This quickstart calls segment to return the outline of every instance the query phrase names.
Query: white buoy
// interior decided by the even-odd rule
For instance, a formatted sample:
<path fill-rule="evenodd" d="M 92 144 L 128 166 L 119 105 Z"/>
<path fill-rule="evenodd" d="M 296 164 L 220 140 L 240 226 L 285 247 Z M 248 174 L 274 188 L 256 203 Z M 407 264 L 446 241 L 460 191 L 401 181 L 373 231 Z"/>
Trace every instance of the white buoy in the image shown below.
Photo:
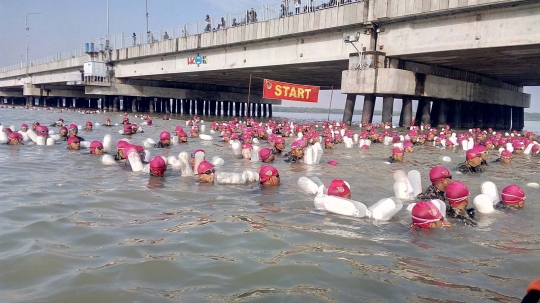
<path fill-rule="evenodd" d="M 183 152 L 179 154 L 178 159 L 180 163 L 181 176 L 184 177 L 194 176 L 193 170 L 191 164 L 190 156 L 187 152 Z"/>
<path fill-rule="evenodd" d="M 110 134 L 108 134 L 104 136 L 103 141 L 103 151 L 106 153 L 111 153 L 112 145 L 112 138 Z"/>
<path fill-rule="evenodd" d="M 140 172 L 143 171 L 143 166 L 140 157 L 136 152 L 133 152 L 128 155 L 128 161 L 132 169 L 132 171 L 136 172 Z"/>
<path fill-rule="evenodd" d="M 495 205 L 501 201 L 500 195 L 499 195 L 497 187 L 493 182 L 489 181 L 486 181 L 481 184 L 481 193 L 484 194 L 488 195 L 491 199 L 493 205 Z"/>
<path fill-rule="evenodd" d="M 151 138 L 149 138 L 145 139 L 142 143 L 143 147 L 146 148 L 150 148 L 154 147 L 154 146 L 156 143 L 156 141 Z"/>
<path fill-rule="evenodd" d="M 410 183 L 413 190 L 413 197 L 415 197 L 421 193 L 422 193 L 421 174 L 416 170 L 412 170 L 407 173 L 407 179 L 408 177 Z"/>
<path fill-rule="evenodd" d="M 116 162 L 112 156 L 108 154 L 106 154 L 101 157 L 101 163 L 105 165 L 111 165 L 116 164 Z"/>
<path fill-rule="evenodd" d="M 0 144 L 6 144 L 8 142 L 8 138 L 7 133 L 6 133 L 2 130 L 0 130 Z"/>
<path fill-rule="evenodd" d="M 202 140 L 207 141 L 212 141 L 213 139 L 214 138 L 210 135 L 204 134 L 199 134 L 199 138 Z"/>
<path fill-rule="evenodd" d="M 372 214 L 363 203 L 356 201 L 333 196 L 324 195 L 323 198 L 324 199 L 323 204 L 325 209 L 329 212 L 347 216 L 358 217 L 368 217 Z"/>
<path fill-rule="evenodd" d="M 83 149 L 89 149 L 90 147 L 91 142 L 89 141 L 80 141 L 80 148 Z"/>
<path fill-rule="evenodd" d="M 489 195 L 485 194 L 481 194 L 476 196 L 473 200 L 473 206 L 474 204 L 476 210 L 480 213 L 491 213 L 495 211 L 494 208 L 491 197 Z"/>
<path fill-rule="evenodd" d="M 224 161 L 221 157 L 217 156 L 214 156 L 212 160 L 212 163 L 215 167 L 224 165 Z"/>
<path fill-rule="evenodd" d="M 248 181 L 244 178 L 243 174 L 237 173 L 224 172 L 220 172 L 215 175 L 216 182 L 220 184 L 244 184 Z"/>
<path fill-rule="evenodd" d="M 52 138 L 47 138 L 46 141 L 46 145 L 49 146 L 53 146 L 55 144 L 55 140 Z"/>
<path fill-rule="evenodd" d="M 257 172 L 250 170 L 246 170 L 242 173 L 247 182 L 260 182 L 259 175 Z"/>
<path fill-rule="evenodd" d="M 402 209 L 403 205 L 402 201 L 399 199 L 394 197 L 392 198 L 384 198 L 380 200 L 373 205 L 368 208 L 371 213 L 371 217 L 377 220 L 385 221 L 389 220 Z"/>

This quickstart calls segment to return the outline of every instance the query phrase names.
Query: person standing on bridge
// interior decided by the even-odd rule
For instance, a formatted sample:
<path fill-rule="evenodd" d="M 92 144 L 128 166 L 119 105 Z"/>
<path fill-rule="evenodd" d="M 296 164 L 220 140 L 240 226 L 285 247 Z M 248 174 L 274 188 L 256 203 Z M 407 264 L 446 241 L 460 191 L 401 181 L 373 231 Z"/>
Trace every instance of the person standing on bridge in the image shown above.
<path fill-rule="evenodd" d="M 209 15 L 207 13 L 205 20 L 207 24 L 205 30 L 205 32 L 210 32 L 211 30 L 211 19 Z"/>
<path fill-rule="evenodd" d="M 301 1 L 302 0 L 295 0 L 295 14 L 299 14 L 300 13 Z"/>
<path fill-rule="evenodd" d="M 168 40 L 169 38 L 169 36 L 167 32 L 165 31 L 163 38 L 164 40 Z"/>
<path fill-rule="evenodd" d="M 136 44 L 136 33 L 133 33 L 132 40 L 133 38 L 133 46 L 137 45 Z"/>

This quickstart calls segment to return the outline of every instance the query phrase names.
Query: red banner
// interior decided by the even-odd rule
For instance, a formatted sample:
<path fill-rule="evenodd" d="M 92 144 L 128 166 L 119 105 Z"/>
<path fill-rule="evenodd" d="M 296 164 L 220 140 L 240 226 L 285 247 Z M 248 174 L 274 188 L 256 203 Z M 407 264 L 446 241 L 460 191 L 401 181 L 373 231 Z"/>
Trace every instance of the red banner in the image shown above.
<path fill-rule="evenodd" d="M 320 87 L 316 86 L 309 86 L 282 82 L 266 79 L 264 79 L 263 98 L 293 101 L 310 102 L 316 103 L 318 102 Z"/>

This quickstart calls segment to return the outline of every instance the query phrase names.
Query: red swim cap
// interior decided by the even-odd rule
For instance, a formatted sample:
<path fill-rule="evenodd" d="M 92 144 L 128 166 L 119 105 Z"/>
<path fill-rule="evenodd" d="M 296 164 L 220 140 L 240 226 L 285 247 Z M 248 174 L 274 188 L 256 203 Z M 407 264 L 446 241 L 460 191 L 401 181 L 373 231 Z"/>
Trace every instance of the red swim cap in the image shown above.
<path fill-rule="evenodd" d="M 12 132 L 11 128 L 4 128 L 3 131 L 4 132 L 8 134 L 12 133 Z"/>
<path fill-rule="evenodd" d="M 212 170 L 214 167 L 210 162 L 206 161 L 202 161 L 197 168 L 197 171 L 199 175 L 204 173 L 209 170 Z"/>
<path fill-rule="evenodd" d="M 416 203 L 413 208 L 411 213 L 412 217 L 412 221 L 413 225 L 422 228 L 429 228 L 431 223 L 443 220 L 443 217 L 440 212 L 438 208 L 430 201 L 421 201 Z"/>
<path fill-rule="evenodd" d="M 93 125 L 92 122 L 88 121 L 87 123 L 86 121 L 86 126 L 92 126 Z"/>
<path fill-rule="evenodd" d="M 511 152 L 507 150 L 503 150 L 501 153 L 501 158 L 508 158 L 512 159 L 513 158 L 513 154 Z"/>
<path fill-rule="evenodd" d="M 404 150 L 398 147 L 396 147 L 392 149 L 392 155 L 401 154 L 405 153 L 404 152 Z"/>
<path fill-rule="evenodd" d="M 161 132 L 159 137 L 161 142 L 162 141 L 172 138 L 171 137 L 171 136 L 169 132 L 168 131 L 165 131 Z"/>
<path fill-rule="evenodd" d="M 350 194 L 350 189 L 344 181 L 339 179 L 334 179 L 328 188 L 328 194 L 329 196 L 333 196 L 344 197 Z"/>
<path fill-rule="evenodd" d="M 10 140 L 14 140 L 22 138 L 22 136 L 18 133 L 14 132 L 10 132 L 12 133 L 9 133 L 8 138 Z"/>
<path fill-rule="evenodd" d="M 103 148 L 103 144 L 99 141 L 95 140 L 97 141 L 92 141 L 90 145 L 90 151 L 93 153 L 94 152 L 96 148 L 100 147 Z"/>
<path fill-rule="evenodd" d="M 436 166 L 431 169 L 429 174 L 430 180 L 432 183 L 436 183 L 445 179 L 446 178 L 451 178 L 451 174 L 448 169 L 447 169 L 443 166 Z"/>
<path fill-rule="evenodd" d="M 153 123 L 151 119 L 148 119 L 147 121 L 147 125 L 152 125 L 152 123 Z"/>
<path fill-rule="evenodd" d="M 273 153 L 271 149 L 269 148 L 264 148 L 259 151 L 259 155 L 261 159 L 263 161 L 269 158 Z"/>
<path fill-rule="evenodd" d="M 120 140 L 117 144 L 117 149 L 123 149 L 130 144 L 128 143 L 130 142 L 128 142 L 124 140 Z"/>

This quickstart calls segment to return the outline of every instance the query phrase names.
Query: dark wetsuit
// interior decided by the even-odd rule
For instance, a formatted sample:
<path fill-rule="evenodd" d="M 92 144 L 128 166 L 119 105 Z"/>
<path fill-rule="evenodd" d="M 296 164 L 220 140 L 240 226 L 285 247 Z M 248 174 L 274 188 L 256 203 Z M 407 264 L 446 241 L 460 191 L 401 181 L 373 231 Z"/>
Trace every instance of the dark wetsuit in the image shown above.
<path fill-rule="evenodd" d="M 475 215 L 475 210 L 471 208 L 466 210 L 449 207 L 447 210 L 447 217 L 450 218 L 454 218 L 458 220 L 466 225 L 473 226 L 477 226 L 477 224 L 473 219 Z"/>
<path fill-rule="evenodd" d="M 85 141 L 84 138 L 83 138 L 79 136 L 74 136 L 76 137 L 80 140 L 78 141 Z M 72 136 L 68 136 L 66 139 L 66 140 L 70 137 Z"/>
<path fill-rule="evenodd" d="M 282 150 L 276 149 L 274 146 L 272 149 L 273 154 L 276 155 L 280 155 L 282 154 Z"/>
<path fill-rule="evenodd" d="M 118 152 L 114 157 L 114 160 L 117 161 L 126 161 L 126 158 L 122 158 L 119 154 Z"/>
<path fill-rule="evenodd" d="M 392 156 L 390 156 L 387 160 L 387 162 L 391 163 L 395 163 L 396 161 L 394 157 Z"/>
<path fill-rule="evenodd" d="M 284 161 L 288 163 L 290 162 L 292 163 L 296 162 L 300 162 L 301 160 L 301 158 L 299 158 L 296 156 L 289 153 L 288 153 L 284 155 L 286 156 L 285 157 Z"/>
<path fill-rule="evenodd" d="M 480 166 L 474 167 L 470 166 L 467 162 L 465 162 L 458 165 L 457 170 L 463 173 L 480 173 L 484 171 L 484 169 Z"/>
<path fill-rule="evenodd" d="M 488 162 L 486 160 L 482 160 L 481 165 L 482 166 L 489 166 Z"/>
<path fill-rule="evenodd" d="M 418 200 L 419 199 L 424 200 L 438 199 L 442 201 L 446 201 L 445 192 L 440 190 L 435 187 L 435 185 L 430 185 L 425 191 L 417 195 Z"/>
<path fill-rule="evenodd" d="M 170 146 L 168 145 L 166 145 L 162 142 L 160 141 L 156 143 L 156 145 L 155 143 L 153 147 L 156 148 L 166 148 Z"/>

